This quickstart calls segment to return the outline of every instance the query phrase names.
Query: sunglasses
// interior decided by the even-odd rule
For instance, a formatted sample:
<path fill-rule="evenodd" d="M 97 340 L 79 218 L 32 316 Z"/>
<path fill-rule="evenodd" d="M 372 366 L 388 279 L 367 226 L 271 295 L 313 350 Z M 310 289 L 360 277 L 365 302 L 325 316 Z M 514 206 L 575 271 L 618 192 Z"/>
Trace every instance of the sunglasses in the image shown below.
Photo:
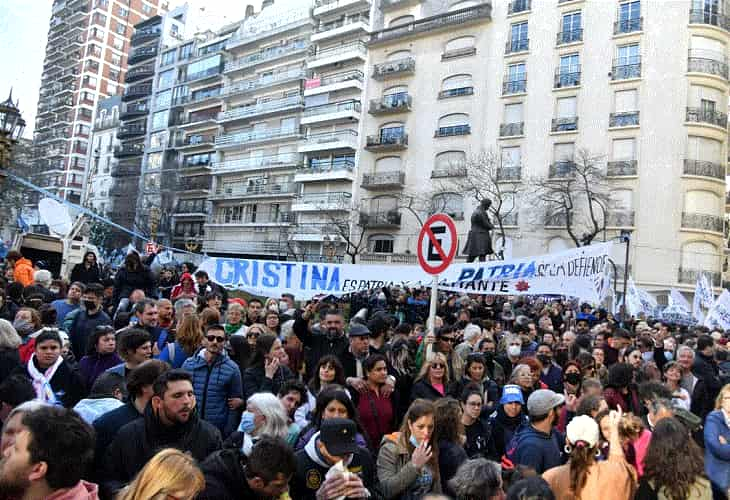
<path fill-rule="evenodd" d="M 221 343 L 225 342 L 225 337 L 221 336 L 211 335 L 207 336 L 206 335 L 206 339 L 209 341 L 207 342 L 216 342 Z"/>
<path fill-rule="evenodd" d="M 248 336 L 256 338 L 261 334 L 261 332 L 255 331 L 248 331 L 247 333 L 247 337 Z"/>
<path fill-rule="evenodd" d="M 440 340 L 445 342 L 454 343 L 456 340 L 456 338 L 452 337 L 440 337 Z"/>
<path fill-rule="evenodd" d="M 441 363 L 434 363 L 430 366 L 433 368 L 437 369 L 441 369 L 445 368 L 445 365 Z"/>

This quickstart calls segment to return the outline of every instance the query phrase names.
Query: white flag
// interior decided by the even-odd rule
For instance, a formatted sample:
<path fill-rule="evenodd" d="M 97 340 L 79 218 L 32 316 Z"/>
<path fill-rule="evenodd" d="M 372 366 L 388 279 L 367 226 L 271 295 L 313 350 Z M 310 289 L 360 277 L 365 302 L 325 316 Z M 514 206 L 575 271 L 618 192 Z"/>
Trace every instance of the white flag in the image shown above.
<path fill-rule="evenodd" d="M 730 292 L 727 290 L 723 290 L 722 294 L 717 299 L 711 307 L 707 314 L 704 324 L 706 327 L 711 328 L 718 326 L 724 330 L 730 329 Z"/>
<path fill-rule="evenodd" d="M 670 290 L 669 303 L 669 307 L 678 307 L 687 311 L 688 313 L 691 309 L 690 304 L 682 294 L 677 289 L 673 288 Z"/>
<path fill-rule="evenodd" d="M 692 310 L 694 316 L 699 322 L 703 322 L 704 318 L 703 308 L 708 309 L 713 305 L 714 299 L 712 290 L 704 273 L 700 273 L 697 279 Z"/>
<path fill-rule="evenodd" d="M 653 296 L 644 290 L 636 287 L 632 277 L 629 277 L 627 289 L 626 305 L 629 313 L 635 316 L 641 313 L 649 316 L 654 314 L 658 304 Z"/>

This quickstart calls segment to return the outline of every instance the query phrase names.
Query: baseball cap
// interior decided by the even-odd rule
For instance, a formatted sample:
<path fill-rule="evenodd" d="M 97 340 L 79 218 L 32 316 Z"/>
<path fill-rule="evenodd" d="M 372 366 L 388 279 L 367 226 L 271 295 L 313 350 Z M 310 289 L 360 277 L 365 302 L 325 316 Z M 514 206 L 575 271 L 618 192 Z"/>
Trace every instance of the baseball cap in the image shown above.
<path fill-rule="evenodd" d="M 350 337 L 355 337 L 370 336 L 371 334 L 370 330 L 366 326 L 361 324 L 356 323 L 351 325 L 348 335 Z"/>
<path fill-rule="evenodd" d="M 323 420 L 321 424 L 319 438 L 321 442 L 325 445 L 329 454 L 336 456 L 341 456 L 354 453 L 359 449 L 355 439 L 356 431 L 356 425 L 352 420 L 348 419 L 335 418 L 331 419 Z"/>
<path fill-rule="evenodd" d="M 592 448 L 597 444 L 599 437 L 599 429 L 598 425 L 594 419 L 587 415 L 581 415 L 572 419 L 566 428 L 566 436 L 569 442 L 575 445 L 580 441 L 587 443 L 588 447 Z"/>
<path fill-rule="evenodd" d="M 524 401 L 521 389 L 518 385 L 505 385 L 503 388 L 503 392 L 499 402 L 501 406 L 502 405 L 510 403 L 517 402 L 524 405 Z"/>
<path fill-rule="evenodd" d="M 531 415 L 540 416 L 548 414 L 550 410 L 564 403 L 565 399 L 563 395 L 558 394 L 548 389 L 540 389 L 533 392 L 529 397 L 527 403 L 528 413 Z"/>

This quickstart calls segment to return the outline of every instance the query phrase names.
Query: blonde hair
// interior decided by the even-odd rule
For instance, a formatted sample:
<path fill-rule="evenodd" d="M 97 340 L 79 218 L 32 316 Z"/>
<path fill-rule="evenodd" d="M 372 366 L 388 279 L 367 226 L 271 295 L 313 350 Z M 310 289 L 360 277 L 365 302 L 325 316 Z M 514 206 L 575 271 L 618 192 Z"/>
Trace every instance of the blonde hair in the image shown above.
<path fill-rule="evenodd" d="M 204 476 L 195 463 L 194 459 L 188 455 L 176 449 L 168 448 L 159 452 L 148 462 L 131 483 L 118 494 L 115 500 L 166 500 L 170 494 L 182 500 L 192 500 L 202 491 L 205 486 Z M 187 495 L 180 498 L 180 494 Z"/>
<path fill-rule="evenodd" d="M 433 352 L 423 364 L 416 380 L 417 381 L 425 378 L 429 382 L 428 376 L 429 370 L 432 364 L 436 361 L 440 361 L 444 366 L 444 373 L 443 382 L 444 386 L 447 386 L 449 381 L 449 375 L 448 362 L 446 357 L 443 353 L 437 352 Z"/>
<path fill-rule="evenodd" d="M 183 316 L 183 317 L 176 331 L 176 340 L 182 347 L 186 354 L 193 355 L 197 349 L 202 343 L 203 335 L 200 321 L 198 315 L 194 313 Z"/>
<path fill-rule="evenodd" d="M 725 384 L 721 389 L 715 401 L 715 410 L 720 409 L 722 408 L 722 404 L 723 394 L 727 392 L 730 392 L 730 384 Z"/>

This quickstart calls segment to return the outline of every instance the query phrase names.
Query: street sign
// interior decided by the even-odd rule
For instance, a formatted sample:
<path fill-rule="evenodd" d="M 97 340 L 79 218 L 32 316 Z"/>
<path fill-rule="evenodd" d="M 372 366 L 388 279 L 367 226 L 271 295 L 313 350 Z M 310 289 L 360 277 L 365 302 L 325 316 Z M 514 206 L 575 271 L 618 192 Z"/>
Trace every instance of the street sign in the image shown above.
<path fill-rule="evenodd" d="M 419 263 L 423 270 L 430 274 L 435 275 L 444 271 L 452 262 L 456 253 L 458 243 L 455 224 L 451 218 L 445 214 L 439 213 L 431 216 L 424 224 L 419 234 L 417 252 Z"/>

